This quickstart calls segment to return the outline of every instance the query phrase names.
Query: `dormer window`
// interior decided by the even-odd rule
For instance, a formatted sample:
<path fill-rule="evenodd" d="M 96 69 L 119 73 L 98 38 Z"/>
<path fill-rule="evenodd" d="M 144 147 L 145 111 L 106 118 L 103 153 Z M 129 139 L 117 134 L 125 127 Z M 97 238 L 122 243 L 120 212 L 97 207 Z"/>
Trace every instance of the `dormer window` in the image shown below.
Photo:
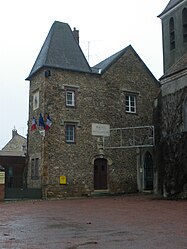
<path fill-rule="evenodd" d="M 183 31 L 183 41 L 184 43 L 187 42 L 187 8 L 184 8 L 182 12 L 182 17 Z"/>
<path fill-rule="evenodd" d="M 170 50 L 176 49 L 175 48 L 175 34 L 174 25 L 174 21 L 173 16 L 171 19 L 170 17 L 169 26 L 170 40 Z"/>

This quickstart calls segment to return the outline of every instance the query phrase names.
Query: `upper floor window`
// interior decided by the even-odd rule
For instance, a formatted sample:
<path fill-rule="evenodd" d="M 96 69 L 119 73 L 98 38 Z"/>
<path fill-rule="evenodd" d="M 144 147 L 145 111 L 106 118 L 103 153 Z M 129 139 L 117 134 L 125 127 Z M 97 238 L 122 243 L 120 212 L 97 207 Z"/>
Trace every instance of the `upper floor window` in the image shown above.
<path fill-rule="evenodd" d="M 39 109 L 39 91 L 37 91 L 33 93 L 33 110 L 37 109 L 38 107 Z"/>
<path fill-rule="evenodd" d="M 125 95 L 125 108 L 126 112 L 131 113 L 136 113 L 136 96 L 134 95 Z"/>
<path fill-rule="evenodd" d="M 66 106 L 75 107 L 75 90 L 67 89 L 66 92 Z"/>
<path fill-rule="evenodd" d="M 187 8 L 184 8 L 182 12 L 182 17 L 183 31 L 183 42 L 187 42 Z"/>
<path fill-rule="evenodd" d="M 170 50 L 176 49 L 175 48 L 175 32 L 174 25 L 174 21 L 173 17 L 171 17 L 169 22 L 169 26 L 170 38 Z"/>
<path fill-rule="evenodd" d="M 65 133 L 66 139 L 66 143 L 73 143 L 77 142 L 75 140 L 75 136 L 76 126 L 72 124 L 66 124 L 65 129 L 66 127 Z"/>

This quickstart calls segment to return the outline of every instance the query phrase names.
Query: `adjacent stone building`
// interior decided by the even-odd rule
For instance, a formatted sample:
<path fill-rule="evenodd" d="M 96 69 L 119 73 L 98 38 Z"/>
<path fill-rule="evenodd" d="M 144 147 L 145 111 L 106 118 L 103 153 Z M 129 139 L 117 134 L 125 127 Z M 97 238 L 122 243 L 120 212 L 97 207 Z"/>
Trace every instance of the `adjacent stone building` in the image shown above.
<path fill-rule="evenodd" d="M 187 0 L 171 0 L 163 11 L 159 16 L 162 22 L 163 38 L 163 50 L 164 70 L 164 74 L 161 78 L 161 92 L 158 104 L 160 115 L 160 134 L 157 145 L 157 149 L 159 156 L 157 164 L 159 173 L 159 181 L 160 189 L 164 189 L 164 193 L 168 195 L 177 194 L 187 190 Z"/>
<path fill-rule="evenodd" d="M 130 127 L 153 127 L 153 103 L 158 94 L 159 88 L 158 82 L 132 47 L 127 47 L 94 66 L 90 67 L 79 45 L 79 32 L 75 28 L 72 32 L 68 24 L 55 21 L 51 28 L 31 71 L 27 79 L 30 83 L 28 149 L 29 162 L 28 167 L 28 188 L 41 188 L 43 197 L 55 197 L 89 195 L 96 192 L 124 193 L 157 189 L 157 175 L 153 150 L 153 129 L 148 139 L 152 139 L 150 146 L 142 140 L 138 143 L 138 137 L 135 142 L 134 134 L 135 130 Z M 146 137 L 146 128 L 142 131 L 140 136 Z"/>
<path fill-rule="evenodd" d="M 0 150 L 0 165 L 4 168 L 5 172 L 5 198 L 10 198 L 14 197 L 15 189 L 21 189 L 25 187 L 26 187 L 26 161 L 27 143 L 27 139 L 24 137 L 18 134 L 16 129 L 12 129 L 12 137 L 10 141 Z"/>

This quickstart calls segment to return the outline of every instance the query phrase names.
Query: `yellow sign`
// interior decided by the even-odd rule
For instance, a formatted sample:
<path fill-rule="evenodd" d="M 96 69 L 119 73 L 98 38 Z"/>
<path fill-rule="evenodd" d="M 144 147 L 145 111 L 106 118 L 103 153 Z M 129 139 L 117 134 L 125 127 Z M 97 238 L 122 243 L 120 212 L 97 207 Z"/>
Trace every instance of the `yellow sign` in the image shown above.
<path fill-rule="evenodd" d="M 0 172 L 0 184 L 5 184 L 5 172 Z"/>
<path fill-rule="evenodd" d="M 64 175 L 60 176 L 60 184 L 67 184 L 67 181 L 66 176 L 62 176 Z"/>

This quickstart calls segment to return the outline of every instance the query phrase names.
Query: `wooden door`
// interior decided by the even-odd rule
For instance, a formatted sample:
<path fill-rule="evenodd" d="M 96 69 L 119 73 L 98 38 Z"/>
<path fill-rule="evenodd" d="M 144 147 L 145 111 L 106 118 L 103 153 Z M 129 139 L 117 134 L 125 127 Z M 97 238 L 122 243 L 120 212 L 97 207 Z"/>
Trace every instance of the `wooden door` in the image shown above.
<path fill-rule="evenodd" d="M 148 152 L 146 152 L 144 162 L 144 190 L 153 190 L 153 164 L 152 155 Z"/>
<path fill-rule="evenodd" d="M 106 159 L 98 158 L 100 159 L 96 159 L 94 163 L 94 189 L 97 190 L 104 190 L 108 188 L 107 185 L 107 161 Z"/>

